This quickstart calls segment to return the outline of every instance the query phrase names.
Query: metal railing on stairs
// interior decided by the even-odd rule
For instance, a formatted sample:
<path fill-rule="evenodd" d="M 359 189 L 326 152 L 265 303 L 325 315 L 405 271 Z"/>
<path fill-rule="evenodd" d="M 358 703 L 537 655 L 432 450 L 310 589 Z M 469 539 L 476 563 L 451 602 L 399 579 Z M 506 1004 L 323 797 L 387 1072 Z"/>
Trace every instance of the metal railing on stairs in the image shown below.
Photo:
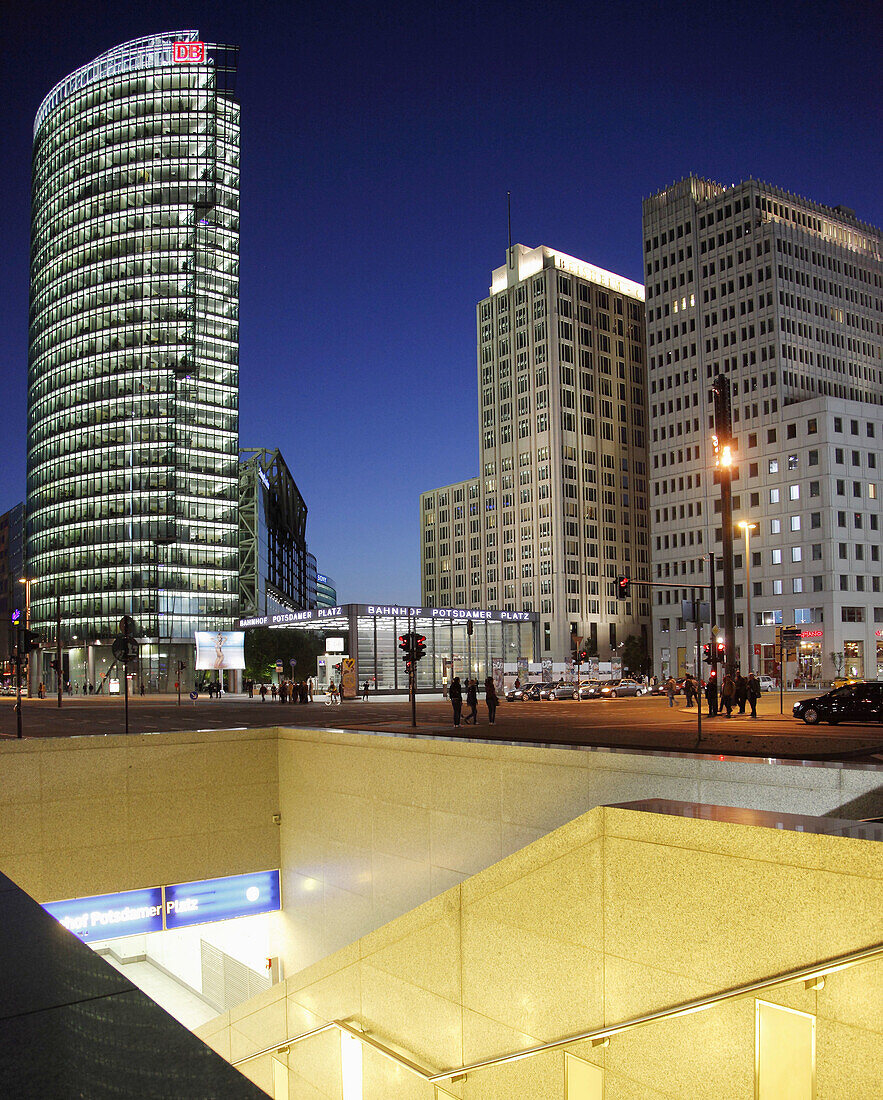
<path fill-rule="evenodd" d="M 801 967 L 625 1020 L 617 1024 L 594 1028 L 556 1040 L 509 1053 L 443 1070 L 431 1070 L 421 1065 L 362 1030 L 351 1020 L 334 1020 L 309 1031 L 291 1037 L 232 1062 L 237 1067 L 268 1054 L 280 1053 L 291 1046 L 333 1029 L 357 1039 L 428 1083 L 456 1080 L 476 1071 L 517 1061 L 562 1048 L 575 1043 L 590 1041 L 595 1045 L 605 1043 L 612 1037 L 649 1024 L 706 1010 L 724 1002 L 751 995 L 788 983 L 803 980 L 808 987 L 822 988 L 818 983 L 828 975 L 883 956 L 883 942 L 859 950 Z"/>

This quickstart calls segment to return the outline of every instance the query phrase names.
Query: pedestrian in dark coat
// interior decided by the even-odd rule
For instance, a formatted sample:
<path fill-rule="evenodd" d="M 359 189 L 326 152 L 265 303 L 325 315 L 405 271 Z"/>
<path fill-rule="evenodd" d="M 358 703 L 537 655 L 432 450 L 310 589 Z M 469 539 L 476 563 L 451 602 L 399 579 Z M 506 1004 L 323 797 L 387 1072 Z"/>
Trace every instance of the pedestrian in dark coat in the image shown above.
<path fill-rule="evenodd" d="M 735 703 L 739 708 L 739 713 L 744 715 L 747 698 L 747 681 L 740 671 L 737 675 L 735 683 Z"/>
<path fill-rule="evenodd" d="M 691 708 L 693 704 L 693 699 L 695 692 L 693 681 L 691 677 L 687 675 L 684 680 L 683 689 L 687 708 Z"/>
<path fill-rule="evenodd" d="M 460 726 L 462 703 L 462 690 L 459 678 L 455 676 L 452 680 L 448 692 L 453 711 L 453 726 Z"/>
<path fill-rule="evenodd" d="M 748 677 L 747 686 L 747 698 L 751 711 L 751 717 L 757 719 L 756 709 L 756 705 L 761 693 L 760 682 L 752 671 Z"/>
<path fill-rule="evenodd" d="M 717 716 L 718 712 L 718 690 L 717 679 L 712 675 L 709 679 L 705 691 L 705 695 L 707 702 L 709 716 Z"/>
<path fill-rule="evenodd" d="M 498 703 L 498 699 L 493 678 L 489 676 L 484 681 L 489 724 L 494 724 L 496 710 Z"/>
<path fill-rule="evenodd" d="M 722 705 L 726 710 L 726 717 L 730 719 L 735 700 L 735 682 L 732 676 L 728 673 L 723 680 L 720 691 L 720 700 Z"/>
<path fill-rule="evenodd" d="M 477 725 L 477 681 L 471 679 L 467 680 L 466 695 L 466 701 L 467 705 L 470 709 L 464 720 L 464 724 L 469 724 L 470 719 L 473 725 Z"/>

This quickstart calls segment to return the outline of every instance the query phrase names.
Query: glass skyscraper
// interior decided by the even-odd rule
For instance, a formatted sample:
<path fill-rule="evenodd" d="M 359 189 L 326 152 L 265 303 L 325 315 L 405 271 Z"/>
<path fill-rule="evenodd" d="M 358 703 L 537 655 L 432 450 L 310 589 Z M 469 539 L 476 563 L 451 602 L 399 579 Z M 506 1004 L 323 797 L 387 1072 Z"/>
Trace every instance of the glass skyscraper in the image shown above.
<path fill-rule="evenodd" d="M 54 642 L 59 613 L 65 677 L 99 685 L 113 663 L 108 646 L 124 613 L 134 617 L 143 643 L 137 676 L 155 690 L 170 687 L 178 659 L 192 668 L 193 631 L 230 628 L 238 608 L 238 409 L 239 107 L 234 94 L 237 50 L 201 42 L 193 30 L 159 34 L 118 45 L 63 80 L 45 97 L 34 128 L 28 425 L 27 548 L 32 624 L 46 642 Z"/>

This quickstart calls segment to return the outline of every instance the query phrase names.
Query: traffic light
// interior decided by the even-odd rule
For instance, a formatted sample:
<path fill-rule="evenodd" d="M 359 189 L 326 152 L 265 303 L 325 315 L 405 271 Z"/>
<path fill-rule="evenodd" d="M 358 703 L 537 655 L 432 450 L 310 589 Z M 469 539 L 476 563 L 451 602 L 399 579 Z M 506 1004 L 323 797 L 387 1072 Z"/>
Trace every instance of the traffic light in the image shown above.
<path fill-rule="evenodd" d="M 38 635 L 32 631 L 26 629 L 21 631 L 21 648 L 22 652 L 26 652 L 39 650 L 41 642 Z"/>
<path fill-rule="evenodd" d="M 711 645 L 706 643 L 703 647 L 703 662 L 708 664 L 712 664 Z"/>
<path fill-rule="evenodd" d="M 425 636 L 414 633 L 413 636 L 413 642 L 412 659 L 415 661 L 419 661 L 426 654 L 426 640 Z"/>
<path fill-rule="evenodd" d="M 726 643 L 722 640 L 718 640 L 716 644 L 716 658 L 719 663 L 726 663 Z"/>
<path fill-rule="evenodd" d="M 412 636 L 410 632 L 399 636 L 399 647 L 403 654 L 403 658 L 407 661 L 411 659 L 412 643 Z"/>
<path fill-rule="evenodd" d="M 53 658 L 51 662 L 50 661 L 50 666 L 56 673 L 60 674 L 61 670 L 61 665 L 57 658 Z"/>
<path fill-rule="evenodd" d="M 616 583 L 617 596 L 622 599 L 628 598 L 630 594 L 630 578 L 626 576 L 618 576 Z"/>
<path fill-rule="evenodd" d="M 342 670 L 342 663 L 337 663 L 333 665 L 333 670 L 339 674 Z"/>

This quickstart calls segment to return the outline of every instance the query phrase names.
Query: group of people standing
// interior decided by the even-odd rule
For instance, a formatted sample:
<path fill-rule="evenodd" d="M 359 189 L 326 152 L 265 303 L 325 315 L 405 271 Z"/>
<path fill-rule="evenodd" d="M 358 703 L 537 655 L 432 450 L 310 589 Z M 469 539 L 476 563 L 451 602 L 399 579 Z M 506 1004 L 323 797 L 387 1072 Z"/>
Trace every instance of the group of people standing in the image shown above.
<path fill-rule="evenodd" d="M 261 701 L 265 703 L 268 693 L 273 701 L 277 700 L 282 703 L 298 703 L 305 704 L 313 701 L 313 685 L 311 679 L 307 681 L 294 681 L 282 680 L 278 686 L 274 683 L 270 684 L 260 683 L 257 688 Z M 244 685 L 249 698 L 254 698 L 256 687 L 254 681 L 246 680 Z"/>
<path fill-rule="evenodd" d="M 465 685 L 465 695 L 468 712 L 463 719 L 463 723 L 477 725 L 478 709 L 478 681 L 474 679 L 467 679 Z M 451 702 L 453 711 L 453 725 L 458 728 L 461 724 L 461 716 L 463 700 L 463 688 L 459 676 L 454 676 L 448 689 L 448 696 Z M 484 682 L 485 699 L 488 711 L 488 718 L 489 724 L 494 724 L 498 700 L 493 677 L 488 676 Z"/>
<path fill-rule="evenodd" d="M 745 714 L 747 704 L 750 708 L 750 717 L 757 719 L 756 706 L 761 694 L 760 682 L 752 671 L 747 678 L 738 670 L 735 675 L 726 672 L 719 686 L 717 677 L 713 672 L 709 677 L 704 690 L 709 716 L 717 716 L 725 709 L 727 718 L 731 717 L 733 710 L 738 707 L 740 714 Z M 683 690 L 687 707 L 699 706 L 701 685 L 688 674 L 683 681 Z M 675 705 L 674 698 L 677 692 L 677 684 L 673 677 L 669 677 L 664 687 L 671 708 Z"/>

